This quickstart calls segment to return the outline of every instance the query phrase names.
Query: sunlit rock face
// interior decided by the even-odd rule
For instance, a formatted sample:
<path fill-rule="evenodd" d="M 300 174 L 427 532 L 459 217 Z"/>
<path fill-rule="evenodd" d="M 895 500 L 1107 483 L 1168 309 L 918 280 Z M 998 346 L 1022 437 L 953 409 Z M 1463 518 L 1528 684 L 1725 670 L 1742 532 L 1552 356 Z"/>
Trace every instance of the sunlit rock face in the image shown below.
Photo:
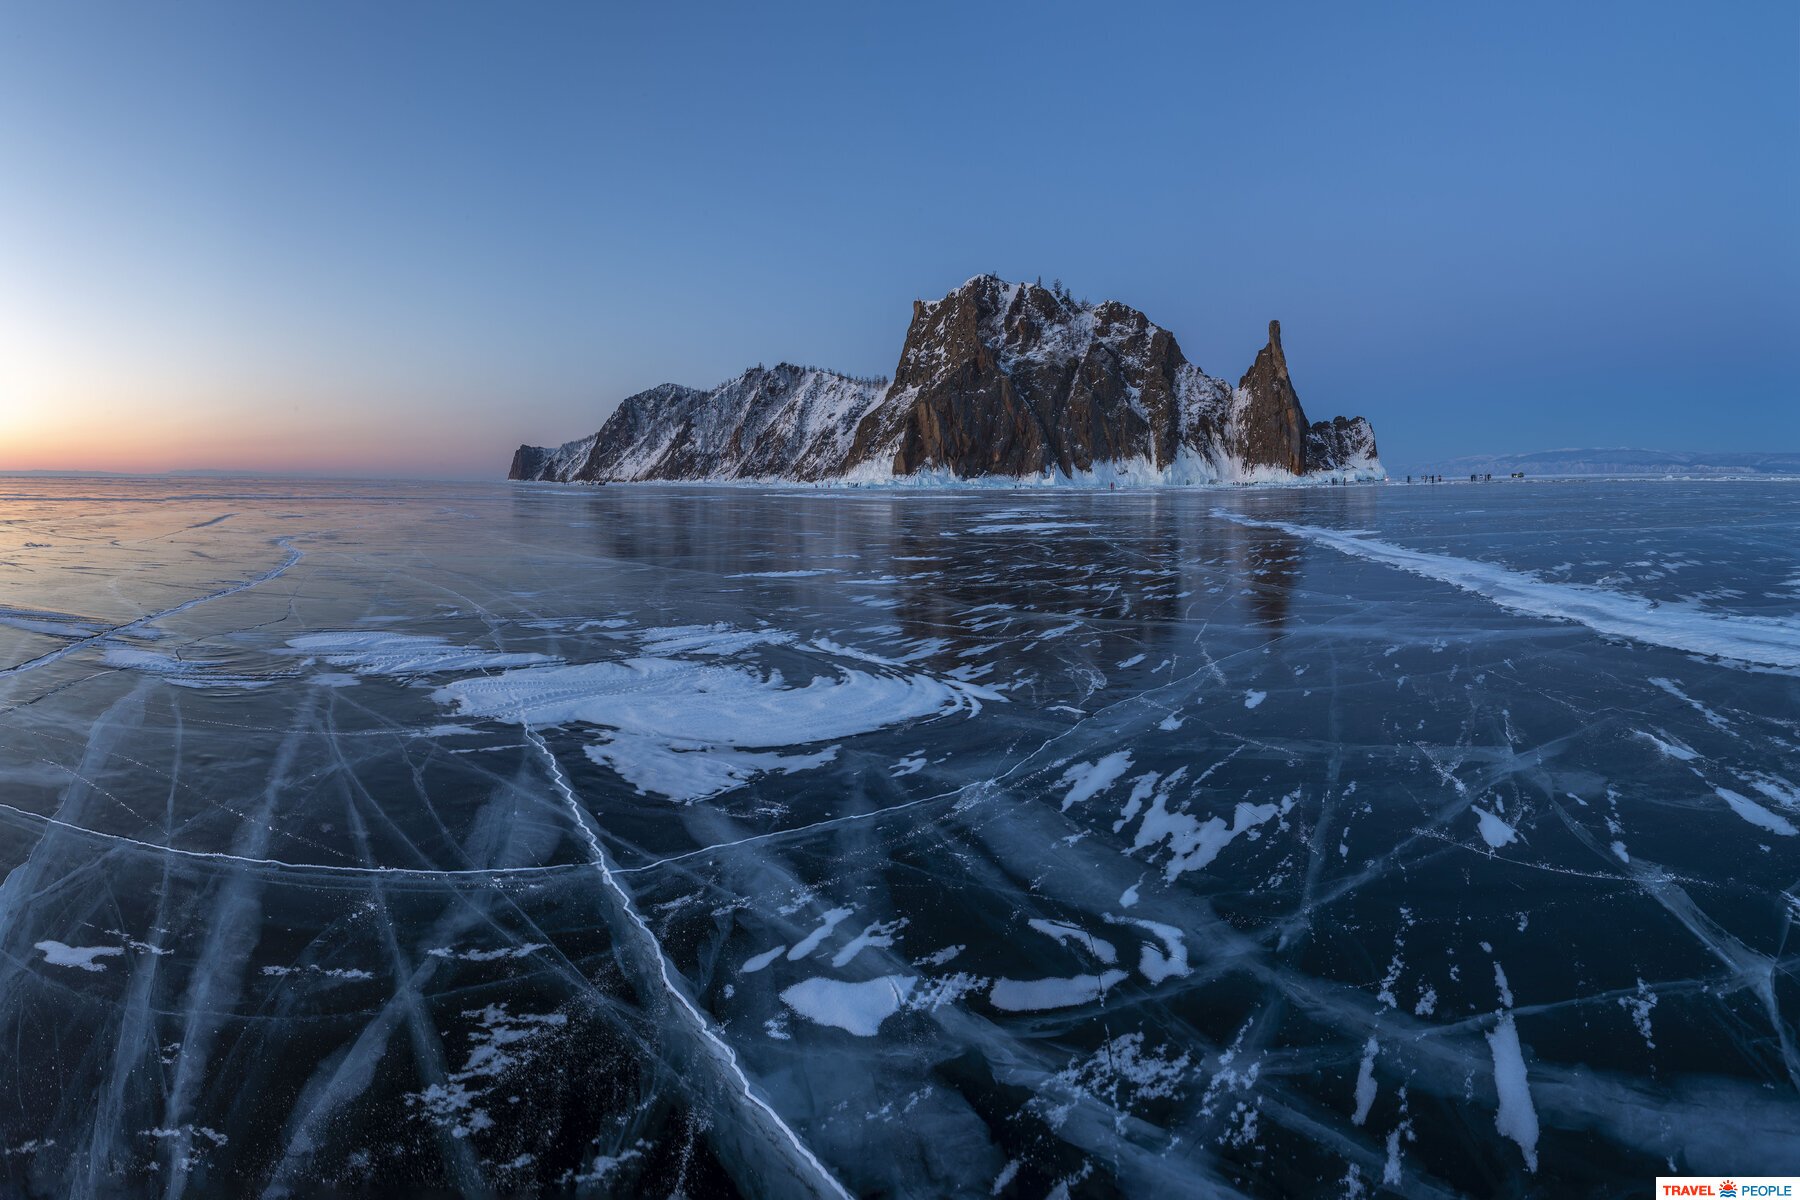
<path fill-rule="evenodd" d="M 1119 301 L 1088 304 L 1057 290 L 982 275 L 938 301 L 917 301 L 893 381 L 862 379 L 789 364 L 754 369 L 708 392 L 668 384 L 628 398 L 596 434 L 554 449 L 520 446 L 510 479 L 601 482 L 648 480 L 844 480 L 862 483 L 1007 478 L 1081 482 L 1190 483 L 1289 481 L 1327 473 L 1360 479 L 1383 476 L 1371 427 L 1361 417 L 1309 424 L 1292 382 L 1275 321 L 1267 344 L 1235 388 L 1186 360 L 1173 334 Z"/>
<path fill-rule="evenodd" d="M 1161 471 L 1174 465 L 1182 445 L 1214 445 L 1230 407 L 1231 389 L 1189 365 L 1172 335 L 1132 308 L 1110 301 L 1092 307 L 1033 284 L 1013 284 L 981 275 L 936 303 L 917 302 L 892 387 L 882 407 L 863 422 L 848 467 L 888 467 L 898 476 L 936 468 L 962 478 L 985 476 L 1076 475 L 1107 463 L 1143 462 Z"/>

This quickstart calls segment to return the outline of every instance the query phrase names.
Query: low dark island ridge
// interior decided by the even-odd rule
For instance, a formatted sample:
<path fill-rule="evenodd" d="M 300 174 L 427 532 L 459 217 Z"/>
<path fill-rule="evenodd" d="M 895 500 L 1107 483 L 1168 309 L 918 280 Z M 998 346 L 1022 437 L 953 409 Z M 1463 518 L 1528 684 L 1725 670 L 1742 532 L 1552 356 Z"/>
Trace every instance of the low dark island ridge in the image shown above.
<path fill-rule="evenodd" d="M 731 481 L 951 482 L 988 477 L 1131 483 L 1272 482 L 1384 478 L 1371 425 L 1362 416 L 1309 423 L 1289 374 L 1278 322 L 1270 321 L 1269 340 L 1235 388 L 1187 361 L 1172 334 L 1121 302 L 1079 303 L 1063 291 L 981 275 L 936 302 L 917 301 L 892 382 L 785 364 L 755 368 L 709 391 L 665 384 L 626 398 L 596 434 L 554 448 L 519 446 L 508 478 L 562 482 Z"/>

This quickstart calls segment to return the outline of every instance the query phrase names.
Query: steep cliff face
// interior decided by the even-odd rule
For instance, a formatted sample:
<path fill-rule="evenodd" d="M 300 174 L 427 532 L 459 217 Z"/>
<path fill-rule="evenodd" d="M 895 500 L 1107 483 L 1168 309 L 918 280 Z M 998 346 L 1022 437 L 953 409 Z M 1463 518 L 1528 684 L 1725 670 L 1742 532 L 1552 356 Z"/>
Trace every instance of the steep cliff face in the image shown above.
<path fill-rule="evenodd" d="M 1231 426 L 1229 453 L 1250 468 L 1273 467 L 1297 476 L 1317 472 L 1340 471 L 1356 474 L 1378 474 L 1380 469 L 1372 427 L 1363 417 L 1337 417 L 1309 425 L 1290 376 L 1277 320 L 1269 323 L 1269 340 L 1238 384 L 1238 412 Z"/>
<path fill-rule="evenodd" d="M 691 412 L 701 404 L 705 392 L 673 384 L 662 384 L 626 398 L 597 433 L 588 439 L 589 451 L 564 479 L 582 481 L 655 477 L 641 472 L 640 464 L 652 464 L 683 455 L 681 440 L 691 424 Z"/>
<path fill-rule="evenodd" d="M 1230 432 L 1228 451 L 1232 457 L 1252 467 L 1274 467 L 1298 476 L 1307 470 L 1306 449 L 1309 426 L 1290 377 L 1281 340 L 1279 321 L 1269 322 L 1269 339 L 1237 386 L 1242 399 Z"/>
<path fill-rule="evenodd" d="M 1372 431 L 1361 417 L 1309 425 L 1288 371 L 1278 323 L 1270 322 L 1270 340 L 1235 389 L 1187 361 L 1172 333 L 1118 301 L 1089 305 L 1040 286 L 978 275 L 939 301 L 917 301 L 892 384 L 784 364 L 750 371 L 708 392 L 667 385 L 627 398 L 596 435 L 553 449 L 519 447 L 510 478 L 596 481 L 765 479 L 882 481 L 993 476 L 1189 483 L 1282 479 L 1322 472 L 1381 477 Z"/>
<path fill-rule="evenodd" d="M 1186 362 L 1173 336 L 1124 304 L 1082 305 L 1037 285 L 1008 283 L 981 275 L 938 302 L 917 302 L 891 390 L 858 431 L 845 469 L 852 474 L 940 471 L 960 477 L 1090 473 L 1097 464 L 1136 461 L 1161 470 L 1173 464 L 1183 443 L 1215 427 L 1225 407 L 1229 390 Z"/>
<path fill-rule="evenodd" d="M 1362 418 L 1310 427 L 1289 374 L 1278 323 L 1270 322 L 1270 340 L 1235 389 L 1188 362 L 1172 334 L 1118 301 L 1086 306 L 1038 286 L 979 276 L 938 302 L 917 302 L 891 390 L 858 431 L 844 470 L 855 479 L 929 472 L 957 477 L 1061 475 L 1072 478 L 1102 472 L 1140 481 L 1209 482 L 1296 477 L 1325 470 L 1379 476 L 1372 432 Z"/>
<path fill-rule="evenodd" d="M 590 435 L 554 448 L 547 448 L 522 445 L 515 451 L 508 477 L 513 480 L 551 480 L 566 481 L 576 478 L 589 457 L 598 435 Z"/>

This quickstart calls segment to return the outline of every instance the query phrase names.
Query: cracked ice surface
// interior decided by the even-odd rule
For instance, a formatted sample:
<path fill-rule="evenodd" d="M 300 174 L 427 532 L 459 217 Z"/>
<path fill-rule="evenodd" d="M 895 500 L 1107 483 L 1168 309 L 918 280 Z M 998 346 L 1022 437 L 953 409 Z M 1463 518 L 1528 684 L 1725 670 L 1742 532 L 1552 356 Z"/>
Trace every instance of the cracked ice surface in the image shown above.
<path fill-rule="evenodd" d="M 1774 483 L 1658 483 L 1078 494 L 0 479 L 0 1196 L 302 1196 L 330 1188 L 371 1194 L 1214 1195 L 1624 1193 L 1659 1172 L 1800 1172 L 1800 984 L 1793 924 L 1800 915 L 1800 488 Z"/>

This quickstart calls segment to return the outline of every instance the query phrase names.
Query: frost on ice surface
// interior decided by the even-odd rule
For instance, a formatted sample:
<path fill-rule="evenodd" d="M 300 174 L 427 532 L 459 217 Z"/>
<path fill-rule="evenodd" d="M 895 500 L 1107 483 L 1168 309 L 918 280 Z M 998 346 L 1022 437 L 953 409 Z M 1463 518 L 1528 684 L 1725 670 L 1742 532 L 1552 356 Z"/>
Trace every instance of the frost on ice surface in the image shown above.
<path fill-rule="evenodd" d="M 1644 1040 L 1647 1048 L 1655 1050 L 1655 1043 L 1652 1036 L 1651 1013 L 1658 1001 L 1658 996 L 1639 978 L 1635 996 L 1619 997 L 1619 1003 L 1628 1013 L 1634 1027 Z"/>
<path fill-rule="evenodd" d="M 499 1081 L 533 1055 L 553 1033 L 567 1025 L 567 1017 L 560 1013 L 511 1013 L 503 1003 L 460 1014 L 475 1023 L 467 1036 L 468 1047 L 460 1069 L 405 1099 L 427 1120 L 446 1129 L 453 1138 L 464 1139 L 495 1128 L 496 1120 L 489 1108 Z"/>
<path fill-rule="evenodd" d="M 1654 1176 L 1716 1163 L 1779 1172 L 1800 1134 L 1792 954 L 1800 796 L 1800 674 L 1768 659 L 1800 611 L 1800 489 L 1760 482 L 1159 490 L 518 486 L 167 480 L 14 483 L 11 517 L 51 550 L 0 580 L 0 1195 L 98 1197 L 141 1179 L 157 1194 L 950 1195 L 1336 1195 L 1626 1194 Z M 849 417 L 861 392 L 821 378 L 811 399 Z M 1106 343 L 1108 309 L 1092 309 L 1082 336 Z"/>
<path fill-rule="evenodd" d="M 1191 1057 L 1168 1046 L 1148 1046 L 1145 1033 L 1135 1032 L 1112 1037 L 1087 1057 L 1075 1060 L 1055 1075 L 1032 1105 L 1054 1126 L 1062 1125 L 1082 1101 L 1098 1101 L 1122 1114 L 1140 1112 L 1152 1102 L 1178 1097 L 1191 1074 Z"/>

